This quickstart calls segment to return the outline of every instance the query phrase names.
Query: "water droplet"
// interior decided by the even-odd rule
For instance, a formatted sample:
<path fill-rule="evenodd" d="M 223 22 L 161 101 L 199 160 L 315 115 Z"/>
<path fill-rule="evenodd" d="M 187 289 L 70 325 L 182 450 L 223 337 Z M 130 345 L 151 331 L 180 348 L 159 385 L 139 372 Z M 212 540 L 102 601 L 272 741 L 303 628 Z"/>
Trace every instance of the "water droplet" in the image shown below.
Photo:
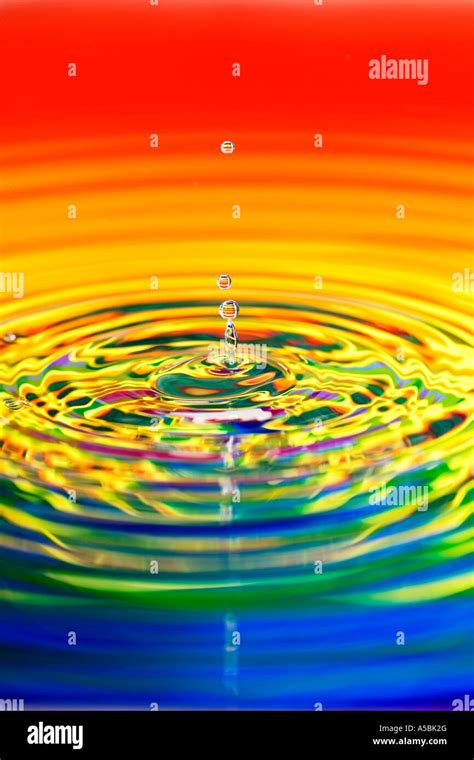
<path fill-rule="evenodd" d="M 222 274 L 217 278 L 217 283 L 219 288 L 225 290 L 230 288 L 232 282 L 230 276 L 226 274 Z"/>
<path fill-rule="evenodd" d="M 235 146 L 231 141 L 227 140 L 223 142 L 222 141 L 220 148 L 222 153 L 226 154 L 230 154 L 234 152 L 235 148 Z"/>
<path fill-rule="evenodd" d="M 236 301 L 231 300 L 227 300 L 222 303 L 219 308 L 219 312 L 221 317 L 228 320 L 233 320 L 238 316 L 239 312 L 239 306 Z"/>
<path fill-rule="evenodd" d="M 11 398 L 6 398 L 8 399 L 4 399 L 4 405 L 9 409 L 13 410 L 17 410 L 21 409 L 24 404 L 19 399 Z"/>
<path fill-rule="evenodd" d="M 11 332 L 12 333 L 6 333 L 2 338 L 5 343 L 10 344 L 15 342 L 17 338 L 17 336 L 15 333 Z"/>

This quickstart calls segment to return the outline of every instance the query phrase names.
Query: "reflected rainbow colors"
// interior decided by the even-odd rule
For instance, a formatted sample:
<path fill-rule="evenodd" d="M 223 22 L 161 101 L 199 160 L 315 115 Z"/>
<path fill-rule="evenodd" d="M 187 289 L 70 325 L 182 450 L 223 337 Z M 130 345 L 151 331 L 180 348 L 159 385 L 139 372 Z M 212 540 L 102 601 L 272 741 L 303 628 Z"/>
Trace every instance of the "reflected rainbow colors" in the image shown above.
<path fill-rule="evenodd" d="M 467 271 L 472 271 L 471 146 L 466 135 L 467 105 L 456 97 L 437 42 L 443 11 L 434 7 L 419 55 L 430 55 L 432 79 L 424 94 L 398 82 L 392 93 L 367 84 L 365 60 L 372 57 L 374 29 L 386 43 L 401 46 L 408 17 L 412 43 L 426 18 L 420 8 L 384 8 L 385 20 L 374 9 L 337 4 L 316 22 L 304 3 L 238 9 L 223 7 L 211 18 L 205 4 L 163 8 L 162 27 L 152 25 L 145 9 L 125 4 L 114 11 L 114 35 L 107 36 L 112 8 L 32 6 L 19 23 L 36 51 L 35 18 L 48 17 L 49 52 L 39 65 L 48 112 L 18 67 L 16 87 L 25 94 L 3 126 L 2 170 L 3 192 L 1 271 L 25 273 L 25 297 L 1 293 L 2 334 L 17 337 L 0 343 L 0 572 L 1 696 L 24 698 L 28 707 L 189 708 L 351 709 L 449 708 L 472 684 L 472 572 L 473 372 L 472 299 Z M 248 357 L 230 366 L 212 352 L 223 336 L 216 278 L 222 270 L 233 277 L 228 297 L 239 302 L 239 343 L 266 346 L 265 367 Z M 383 486 L 426 488 L 428 507 L 371 504 L 370 495 Z M 285 45 L 293 54 L 276 86 L 258 87 L 267 60 Z M 77 82 L 57 82 L 50 72 L 67 60 L 74 41 L 80 75 Z M 316 105 L 307 97 L 322 60 L 333 63 Z M 449 49 L 465 50 L 463 6 L 457 7 Z M 230 64 L 242 56 L 242 82 L 228 81 L 215 71 Z M 103 57 L 122 74 L 104 89 Z M 349 35 L 354 12 L 367 22 L 357 42 Z M 168 74 L 153 79 L 148 56 L 155 52 Z M 435 113 L 454 120 L 452 139 L 447 139 Z M 126 74 L 117 56 L 121 48 L 133 52 Z M 187 68 L 207 39 L 199 71 Z M 229 61 L 223 54 L 246 39 L 246 47 Z M 228 137 L 237 149 L 223 156 L 219 145 Z M 324 132 L 324 150 L 312 146 L 316 131 Z M 160 132 L 159 149 L 149 148 L 149 133 Z M 89 53 L 81 46 L 86 25 L 91 31 Z M 24 128 L 27 116 L 38 124 L 33 135 Z M 18 22 L 19 8 L 12 6 L 7 23 Z M 463 288 L 453 288 L 454 273 L 463 274 Z M 77 633 L 77 647 L 66 645 L 69 631 Z M 398 204 L 406 207 L 406 219 L 396 218 Z M 313 63 L 303 64 L 319 40 Z M 70 203 L 77 207 L 77 219 L 68 218 Z M 200 92 L 184 84 L 186 72 Z M 156 84 L 156 104 L 146 93 Z"/>

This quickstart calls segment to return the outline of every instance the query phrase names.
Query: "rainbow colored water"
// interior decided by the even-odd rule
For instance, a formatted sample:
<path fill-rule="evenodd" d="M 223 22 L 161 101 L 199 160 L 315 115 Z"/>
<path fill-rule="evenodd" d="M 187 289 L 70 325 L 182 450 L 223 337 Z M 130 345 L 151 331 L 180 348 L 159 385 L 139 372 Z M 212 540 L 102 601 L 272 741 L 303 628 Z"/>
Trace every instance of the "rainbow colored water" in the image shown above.
<path fill-rule="evenodd" d="M 439 316 L 412 300 L 335 282 L 338 295 L 241 288 L 240 340 L 267 345 L 267 365 L 259 370 L 250 359 L 229 367 L 224 359 L 209 360 L 209 348 L 221 339 L 222 323 L 206 291 L 184 302 L 174 288 L 152 292 L 117 292 L 39 308 L 35 319 L 20 316 L 9 324 L 17 339 L 1 348 L 2 399 L 22 400 L 21 408 L 3 409 L 8 421 L 1 429 L 3 598 L 20 609 L 36 609 L 35 635 L 49 648 L 58 635 L 55 619 L 61 609 L 70 631 L 117 626 L 140 647 L 143 670 L 137 691 L 129 688 L 124 703 L 138 705 L 153 672 L 159 701 L 171 706 L 293 704 L 311 709 L 310 698 L 337 707 L 348 706 L 339 685 L 357 677 L 369 656 L 411 679 L 418 658 L 439 657 L 452 635 L 462 637 L 460 600 L 471 584 L 466 541 L 471 498 L 472 402 L 468 400 L 470 338 L 458 314 L 446 308 Z M 370 490 L 382 484 L 427 486 L 430 508 L 421 512 L 416 505 L 375 507 L 369 503 Z M 255 686 L 252 661 L 257 655 L 278 671 L 283 661 L 304 663 L 294 694 L 272 684 Z M 235 616 L 235 628 L 254 651 L 231 647 L 235 661 L 231 687 L 224 671 L 225 619 Z M 184 675 L 184 663 L 213 670 L 186 690 L 186 699 L 168 686 Z M 95 684 L 92 649 L 112 646 L 101 633 L 88 644 L 89 669 L 84 701 L 104 691 Z M 393 645 L 398 630 L 417 638 L 405 658 Z M 360 707 L 380 704 L 380 693 L 359 695 L 356 688 L 349 704 Z M 441 697 L 454 688 L 456 670 L 435 678 Z M 442 705 L 434 694 L 429 700 L 410 695 L 414 703 Z M 183 639 L 170 634 L 180 619 L 187 633 Z M 387 705 L 399 703 L 385 685 Z M 433 640 L 431 614 L 442 636 Z M 107 704 L 117 699 L 109 686 Z M 127 658 L 127 649 L 112 655 Z"/>
<path fill-rule="evenodd" d="M 197 3 L 11 2 L 2 18 L 6 113 L 0 124 L 2 273 L 25 273 L 24 298 L 0 291 L 0 699 L 18 697 L 31 707 L 244 708 L 452 708 L 453 701 L 472 691 L 472 482 L 473 462 L 472 147 L 466 73 L 472 66 L 469 13 L 464 4 L 353 2 Z M 367 61 L 382 53 L 430 58 L 430 84 L 369 80 Z M 235 299 L 240 308 L 235 363 L 226 363 L 221 300 Z M 428 503 L 373 503 L 374 489 L 420 489 Z M 231 273 L 232 287 L 221 292 L 215 281 L 222 270 Z M 66 77 L 66 62 L 77 60 L 77 79 Z M 235 151 L 223 154 L 220 145 L 235 140 Z M 241 77 L 232 76 L 233 60 L 241 62 Z"/>

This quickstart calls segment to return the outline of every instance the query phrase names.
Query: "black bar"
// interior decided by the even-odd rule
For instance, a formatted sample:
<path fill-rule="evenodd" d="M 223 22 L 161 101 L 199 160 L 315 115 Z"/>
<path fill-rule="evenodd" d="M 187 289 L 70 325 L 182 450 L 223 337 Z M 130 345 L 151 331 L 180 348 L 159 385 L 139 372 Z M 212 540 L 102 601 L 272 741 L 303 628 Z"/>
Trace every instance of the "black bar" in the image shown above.
<path fill-rule="evenodd" d="M 303 712 L 165 711 L 150 712 L 130 711 L 25 711 L 27 712 L 0 712 L 0 760 L 22 760 L 26 757 L 51 758 L 132 758 L 161 758 L 166 755 L 181 760 L 240 755 L 245 760 L 254 756 L 268 758 L 308 756 L 310 760 L 318 758 L 363 758 L 367 757 L 448 758 L 455 760 L 474 760 L 473 715 L 469 712 L 431 712 L 382 711 L 378 712 L 338 711 Z M 50 744 L 49 739 L 70 743 Z"/>

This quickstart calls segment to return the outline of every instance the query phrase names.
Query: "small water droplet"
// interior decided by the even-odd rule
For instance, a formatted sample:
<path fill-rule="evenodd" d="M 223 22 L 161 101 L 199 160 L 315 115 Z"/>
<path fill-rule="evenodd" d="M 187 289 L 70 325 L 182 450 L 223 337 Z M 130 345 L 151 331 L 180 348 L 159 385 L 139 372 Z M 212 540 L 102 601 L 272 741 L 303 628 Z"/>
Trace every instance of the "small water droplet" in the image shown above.
<path fill-rule="evenodd" d="M 222 303 L 219 308 L 219 312 L 221 317 L 228 320 L 233 320 L 238 316 L 239 312 L 239 306 L 236 301 L 231 300 L 227 300 Z"/>
<path fill-rule="evenodd" d="M 13 398 L 6 398 L 8 399 L 4 399 L 4 405 L 9 409 L 13 410 L 17 410 L 21 409 L 24 404 L 23 404 L 21 400 Z"/>
<path fill-rule="evenodd" d="M 14 343 L 16 341 L 17 337 L 16 333 L 11 332 L 10 333 L 6 333 L 3 337 L 3 341 L 8 344 Z"/>
<path fill-rule="evenodd" d="M 235 148 L 235 146 L 231 141 L 227 140 L 223 142 L 222 141 L 220 148 L 222 153 L 226 154 L 230 154 L 234 152 Z"/>
<path fill-rule="evenodd" d="M 232 282 L 230 276 L 226 274 L 222 274 L 217 278 L 217 283 L 219 288 L 225 290 L 230 288 Z"/>

